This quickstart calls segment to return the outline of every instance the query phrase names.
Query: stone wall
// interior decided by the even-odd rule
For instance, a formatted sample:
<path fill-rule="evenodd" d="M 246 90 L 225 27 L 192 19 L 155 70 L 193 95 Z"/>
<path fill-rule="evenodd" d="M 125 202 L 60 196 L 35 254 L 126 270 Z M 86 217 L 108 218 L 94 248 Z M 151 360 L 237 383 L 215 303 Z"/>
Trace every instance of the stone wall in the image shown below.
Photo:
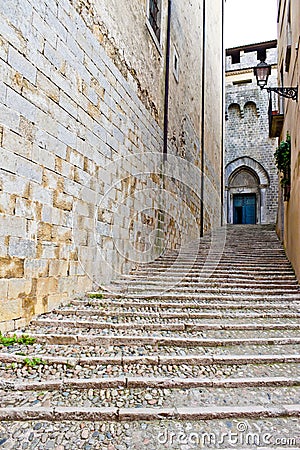
<path fill-rule="evenodd" d="M 227 183 L 227 193 L 229 189 L 230 178 L 234 175 L 232 170 L 248 169 L 259 178 L 257 192 L 259 202 L 256 221 L 264 223 L 276 223 L 278 188 L 278 178 L 277 171 L 274 161 L 274 154 L 277 144 L 277 140 L 269 137 L 269 128 L 268 115 L 269 97 L 267 92 L 260 89 L 253 74 L 253 68 L 259 63 L 257 52 L 254 48 L 251 52 L 241 52 L 239 63 L 232 63 L 231 55 L 226 57 L 226 127 L 225 150 L 225 160 Z M 272 73 L 267 84 L 271 86 L 277 84 L 277 49 L 270 48 L 265 51 L 267 55 L 266 62 L 272 65 Z M 226 200 L 228 221 L 232 221 L 232 198 L 230 201 L 228 193 Z M 242 193 L 243 185 L 233 191 Z M 273 103 L 278 100 L 274 96 Z M 260 198 L 261 194 L 265 198 Z"/>
<path fill-rule="evenodd" d="M 203 9 L 201 0 L 191 1 L 186 9 L 179 0 L 173 2 L 171 48 L 175 45 L 179 56 L 179 81 L 170 72 L 170 96 L 169 159 L 166 164 L 162 161 L 166 18 L 166 1 L 164 7 L 161 50 L 157 48 L 145 23 L 147 1 L 122 2 L 50 0 L 45 1 L 15 0 L 0 3 L 0 79 L 0 138 L 1 150 L 0 191 L 0 330 L 7 330 L 21 326 L 32 317 L 93 288 L 99 288 L 138 265 L 199 236 L 200 180 L 201 77 L 202 50 L 199 39 Z M 221 135 L 218 127 L 214 133 L 209 130 L 205 151 L 207 160 L 218 174 L 221 162 Z M 213 37 L 215 74 L 221 78 L 221 25 Z M 207 16 L 207 23 L 221 21 L 221 1 L 214 0 L 215 8 Z M 220 179 L 212 179 L 211 203 L 219 204 Z M 208 109 L 222 111 L 222 101 L 220 92 L 210 103 L 207 98 Z M 220 223 L 220 204 L 209 219 L 210 224 Z"/>
<path fill-rule="evenodd" d="M 289 201 L 284 201 L 284 196 L 280 188 L 280 200 L 278 206 L 278 223 L 277 221 L 278 232 L 284 243 L 287 254 L 292 264 L 298 279 L 300 282 L 300 170 L 300 104 L 299 100 L 300 96 L 298 91 L 298 101 L 285 99 L 283 103 L 284 121 L 282 131 L 279 140 L 285 140 L 288 132 L 291 137 L 291 185 Z M 282 73 L 282 78 L 278 76 L 278 82 L 287 87 L 295 87 L 300 85 L 300 58 L 299 54 L 300 34 L 300 2 L 282 0 L 279 4 L 278 19 L 279 17 L 278 54 L 278 62 L 279 74 Z"/>

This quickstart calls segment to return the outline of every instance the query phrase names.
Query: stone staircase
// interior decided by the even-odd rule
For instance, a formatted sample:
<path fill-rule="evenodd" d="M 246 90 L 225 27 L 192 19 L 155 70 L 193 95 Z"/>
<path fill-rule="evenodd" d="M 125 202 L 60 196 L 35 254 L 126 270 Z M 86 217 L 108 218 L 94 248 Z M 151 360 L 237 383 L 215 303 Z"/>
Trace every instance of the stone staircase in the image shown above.
<path fill-rule="evenodd" d="M 16 333 L 20 342 L 0 347 L 1 406 L 0 411 L 0 448 L 17 449 L 61 449 L 141 450 L 217 448 L 255 449 L 259 448 L 300 449 L 300 347 L 299 318 L 300 290 L 292 269 L 272 226 L 232 226 L 227 228 L 225 246 L 220 259 L 216 250 L 211 252 L 211 235 L 183 249 L 180 255 L 170 253 L 124 277 L 110 287 L 114 294 L 90 295 L 37 318 L 25 329 Z M 28 346 L 24 334 L 34 338 L 35 342 Z"/>

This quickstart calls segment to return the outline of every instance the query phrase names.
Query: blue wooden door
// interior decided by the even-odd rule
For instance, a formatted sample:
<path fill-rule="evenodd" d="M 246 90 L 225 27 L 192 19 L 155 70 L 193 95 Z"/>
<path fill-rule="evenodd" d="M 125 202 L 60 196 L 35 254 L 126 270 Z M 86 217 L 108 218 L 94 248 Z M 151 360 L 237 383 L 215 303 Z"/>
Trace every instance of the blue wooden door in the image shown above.
<path fill-rule="evenodd" d="M 233 224 L 256 224 L 256 194 L 238 194 L 234 195 L 233 202 Z"/>

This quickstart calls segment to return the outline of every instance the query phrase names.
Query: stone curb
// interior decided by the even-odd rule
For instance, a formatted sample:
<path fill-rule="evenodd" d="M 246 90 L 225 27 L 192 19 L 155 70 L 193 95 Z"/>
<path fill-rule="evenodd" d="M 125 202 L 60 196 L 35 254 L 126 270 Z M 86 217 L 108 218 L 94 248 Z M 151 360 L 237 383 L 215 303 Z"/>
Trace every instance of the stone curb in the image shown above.
<path fill-rule="evenodd" d="M 67 378 L 55 381 L 27 382 L 15 382 L 10 380 L 0 381 L 0 389 L 12 391 L 37 391 L 41 390 L 54 391 L 64 390 L 69 388 L 80 390 L 86 389 L 127 388 L 154 388 L 175 389 L 198 388 L 235 388 L 258 387 L 283 387 L 300 386 L 300 379 L 296 378 L 275 377 L 255 378 L 237 378 L 215 379 L 204 378 L 152 377 L 143 376 L 145 377 L 129 377 L 82 379 L 71 379 Z"/>
<path fill-rule="evenodd" d="M 10 408 L 0 408 L 0 421 L 31 421 L 35 420 L 52 422 L 61 421 L 87 421 L 91 422 L 102 421 L 131 421 L 176 420 L 206 420 L 232 418 L 245 418 L 254 419 L 282 417 L 299 417 L 300 413 L 300 405 L 287 405 L 280 407 L 273 407 L 269 408 L 260 406 L 234 407 L 216 407 L 190 408 L 120 408 L 71 408 L 73 407 L 39 408 L 20 407 Z"/>
<path fill-rule="evenodd" d="M 252 310 L 259 309 L 266 310 L 270 308 L 298 310 L 300 309 L 300 304 L 291 303 L 289 298 L 289 302 L 281 303 L 271 303 L 267 302 L 256 304 L 251 303 L 247 304 L 242 304 L 237 302 L 228 304 L 220 303 L 212 304 L 214 303 L 202 303 L 192 302 L 188 303 L 174 302 L 132 301 L 119 302 L 101 301 L 85 302 L 84 306 L 113 307 L 152 307 L 163 309 L 167 309 L 171 308 L 178 309 L 216 309 L 225 310 L 229 309 L 238 310 L 246 310 L 244 309 Z M 84 302 L 74 301 L 71 303 L 75 306 L 82 306 Z"/>
<path fill-rule="evenodd" d="M 255 338 L 243 339 L 239 338 L 233 339 L 211 339 L 179 337 L 159 337 L 127 335 L 116 336 L 98 335 L 85 335 L 79 334 L 75 335 L 67 334 L 39 334 L 31 333 L 31 337 L 35 339 L 35 342 L 61 345 L 76 344 L 88 344 L 90 345 L 96 343 L 106 346 L 117 345 L 135 345 L 140 344 L 156 346 L 168 346 L 191 347 L 203 346 L 206 347 L 246 345 L 277 345 L 300 344 L 300 337 L 294 338 L 271 337 L 267 338 Z M 23 333 L 17 332 L 15 334 L 19 337 L 23 335 Z"/>
<path fill-rule="evenodd" d="M 215 331 L 220 330 L 242 330 L 246 331 L 265 330 L 287 330 L 300 329 L 300 324 L 250 324 L 246 323 L 236 324 L 214 324 L 208 323 L 198 324 L 180 323 L 172 324 L 146 323 L 144 324 L 136 322 L 133 327 L 137 330 L 184 331 L 200 331 L 205 330 L 207 331 L 211 330 Z M 83 321 L 44 319 L 36 319 L 31 322 L 32 325 L 39 326 L 51 326 L 55 327 L 62 326 L 66 328 L 70 327 L 75 328 L 104 329 L 116 330 L 121 329 L 125 330 L 128 329 L 132 329 L 134 323 L 118 323 L 106 322 L 88 321 L 90 320 Z"/>
<path fill-rule="evenodd" d="M 263 312 L 255 313 L 247 313 L 239 314 L 227 312 L 223 313 L 209 313 L 207 312 L 203 313 L 179 312 L 150 312 L 139 311 L 139 317 L 152 318 L 171 318 L 204 319 L 224 319 L 224 317 L 229 318 L 241 319 L 248 318 L 299 318 L 299 313 L 280 312 L 276 313 Z M 71 310 L 71 313 L 78 316 L 90 316 L 97 315 L 105 317 L 116 316 L 116 311 L 102 310 L 82 310 L 78 309 L 76 310 Z M 117 311 L 117 315 L 121 317 L 136 317 L 136 312 L 126 311 Z M 69 310 L 55 310 L 54 313 L 58 313 L 66 316 L 70 314 Z"/>
<path fill-rule="evenodd" d="M 84 357 L 78 358 L 70 357 L 48 356 L 41 354 L 26 356 L 18 355 L 10 353 L 0 353 L 0 361 L 4 363 L 14 363 L 12 362 L 22 363 L 27 358 L 37 357 L 48 364 L 59 364 L 75 366 L 78 365 L 121 365 L 121 366 L 134 364 L 151 365 L 179 365 L 183 364 L 192 365 L 212 365 L 216 364 L 231 365 L 265 364 L 278 363 L 300 363 L 300 354 L 280 356 L 282 355 L 222 355 L 200 356 L 195 355 L 177 356 L 163 356 L 159 355 L 155 356 L 132 356 L 98 357 Z"/>
<path fill-rule="evenodd" d="M 124 293 L 122 294 L 103 294 L 103 299 L 89 299 L 85 298 L 81 300 L 73 300 L 71 303 L 75 305 L 98 304 L 118 304 L 117 300 L 121 300 L 126 301 L 140 303 L 138 300 L 145 302 L 158 303 L 177 300 L 191 301 L 195 304 L 200 301 L 210 301 L 223 302 L 227 302 L 232 301 L 234 305 L 244 301 L 250 303 L 255 301 L 265 303 L 267 298 L 267 303 L 273 304 L 273 302 L 283 302 L 300 301 L 300 294 L 296 295 L 291 294 L 283 295 L 258 295 L 254 294 L 240 295 L 237 293 L 232 295 L 204 293 L 203 294 L 195 293 L 187 295 L 183 295 L 179 293 L 167 293 L 147 296 L 141 293 Z"/>

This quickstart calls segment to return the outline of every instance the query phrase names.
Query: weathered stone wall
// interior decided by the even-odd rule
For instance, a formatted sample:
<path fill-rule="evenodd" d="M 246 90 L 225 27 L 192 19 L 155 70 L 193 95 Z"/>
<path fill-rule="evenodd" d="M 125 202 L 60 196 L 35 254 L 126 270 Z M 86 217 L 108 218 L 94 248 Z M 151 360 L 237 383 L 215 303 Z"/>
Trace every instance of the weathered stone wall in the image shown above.
<path fill-rule="evenodd" d="M 298 92 L 298 101 L 286 100 L 283 102 L 284 114 L 284 122 L 282 132 L 279 140 L 285 140 L 288 132 L 291 137 L 291 184 L 290 197 L 289 201 L 284 201 L 281 189 L 280 190 L 280 199 L 278 213 L 278 232 L 283 239 L 287 254 L 293 266 L 299 281 L 300 281 L 300 171 L 300 104 L 299 100 L 300 96 Z M 282 0 L 279 4 L 279 8 L 278 15 L 279 19 L 278 52 L 278 74 L 282 72 L 283 78 L 279 77 L 277 81 L 287 87 L 291 86 L 295 87 L 300 85 L 300 58 L 299 54 L 300 32 L 300 2 Z"/>
<path fill-rule="evenodd" d="M 43 1 L 15 0 L 0 3 L 0 79 L 0 135 L 1 153 L 0 186 L 0 325 L 2 330 L 21 326 L 34 315 L 48 310 L 72 297 L 103 284 L 141 263 L 152 259 L 168 248 L 176 248 L 186 241 L 199 236 L 200 174 L 195 169 L 200 162 L 201 90 L 201 47 L 199 36 L 202 0 L 191 1 L 186 9 L 179 0 L 173 2 L 171 49 L 175 43 L 179 57 L 179 81 L 170 73 L 170 105 L 169 152 L 175 156 L 164 164 L 161 160 L 165 62 L 166 1 L 164 7 L 161 55 L 156 47 L 145 24 L 146 2 L 119 2 L 51 0 Z M 212 151 L 220 153 L 221 139 L 218 127 L 213 134 L 210 129 L 205 149 L 208 161 L 212 159 L 216 171 L 222 155 L 216 160 Z M 212 110 L 221 110 L 221 94 L 206 102 Z M 220 14 L 220 0 L 214 0 L 216 8 L 207 18 L 208 23 L 217 21 L 214 16 Z M 214 30 L 216 53 L 221 55 L 219 31 Z M 216 73 L 221 71 L 221 60 L 215 57 Z M 178 156 L 185 156 L 193 165 L 188 167 Z M 212 182 L 219 193 L 220 182 L 217 178 Z M 220 208 L 216 209 L 215 222 L 220 221 Z"/>
<path fill-rule="evenodd" d="M 269 137 L 268 107 L 269 103 L 268 93 L 258 87 L 252 69 L 260 62 L 257 58 L 257 50 L 245 53 L 241 50 L 240 63 L 233 64 L 230 56 L 226 56 L 226 98 L 225 102 L 226 114 L 225 149 L 225 166 L 236 168 L 233 162 L 239 159 L 243 162 L 246 156 L 252 165 L 248 168 L 257 174 L 258 166 L 265 171 L 268 179 L 267 186 L 263 186 L 264 192 L 264 211 L 258 211 L 258 222 L 275 223 L 277 210 L 278 188 L 278 178 L 277 171 L 274 161 L 274 154 L 277 144 L 277 140 Z M 267 84 L 271 86 L 277 84 L 277 49 L 270 48 L 266 50 L 267 55 L 266 62 L 272 65 L 272 73 Z M 231 214 L 229 210 L 233 206 L 227 197 L 227 216 L 229 220 Z"/>

